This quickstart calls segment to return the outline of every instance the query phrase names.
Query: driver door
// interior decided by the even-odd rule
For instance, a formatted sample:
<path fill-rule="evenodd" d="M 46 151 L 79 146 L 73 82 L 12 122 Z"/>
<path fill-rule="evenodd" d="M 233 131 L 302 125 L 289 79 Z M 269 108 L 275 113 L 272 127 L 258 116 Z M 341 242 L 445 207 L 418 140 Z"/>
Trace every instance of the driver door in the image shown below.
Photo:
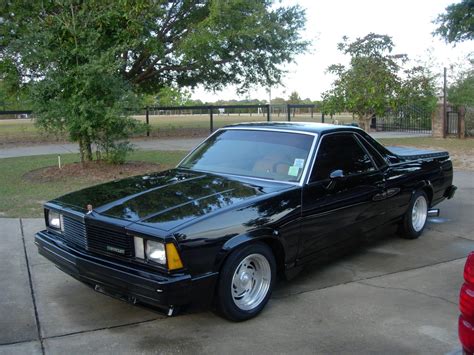
<path fill-rule="evenodd" d="M 379 225 L 382 205 L 380 199 L 384 190 L 384 180 L 383 175 L 377 168 L 368 152 L 349 131 L 324 135 L 321 140 L 309 181 L 303 188 L 302 207 L 302 237 L 300 242 L 299 257 L 300 262 L 308 261 L 318 253 L 330 248 L 343 247 L 353 241 L 360 235 Z"/>

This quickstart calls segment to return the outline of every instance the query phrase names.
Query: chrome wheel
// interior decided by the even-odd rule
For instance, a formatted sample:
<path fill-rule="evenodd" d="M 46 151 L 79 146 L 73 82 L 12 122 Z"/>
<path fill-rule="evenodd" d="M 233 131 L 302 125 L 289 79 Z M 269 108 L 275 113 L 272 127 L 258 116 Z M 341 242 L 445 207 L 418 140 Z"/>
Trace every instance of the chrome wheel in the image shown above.
<path fill-rule="evenodd" d="M 424 196 L 422 195 L 417 197 L 413 205 L 412 212 L 411 221 L 412 219 L 412 226 L 416 233 L 422 230 L 426 222 L 427 216 L 428 207 L 427 202 Z"/>
<path fill-rule="evenodd" d="M 239 309 L 247 311 L 256 308 L 265 298 L 270 288 L 272 274 L 270 265 L 267 259 L 262 254 L 250 254 L 241 261 L 235 270 L 232 278 L 231 289 L 232 300 Z"/>

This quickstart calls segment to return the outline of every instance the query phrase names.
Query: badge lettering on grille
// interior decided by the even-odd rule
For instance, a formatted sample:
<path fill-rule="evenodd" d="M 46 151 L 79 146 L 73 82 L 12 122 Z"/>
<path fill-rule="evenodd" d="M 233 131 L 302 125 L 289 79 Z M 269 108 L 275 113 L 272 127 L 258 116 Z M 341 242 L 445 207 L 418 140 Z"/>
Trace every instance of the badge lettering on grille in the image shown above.
<path fill-rule="evenodd" d="M 106 250 L 112 252 L 117 253 L 123 255 L 125 254 L 125 250 L 123 249 L 112 246 L 107 245 Z"/>

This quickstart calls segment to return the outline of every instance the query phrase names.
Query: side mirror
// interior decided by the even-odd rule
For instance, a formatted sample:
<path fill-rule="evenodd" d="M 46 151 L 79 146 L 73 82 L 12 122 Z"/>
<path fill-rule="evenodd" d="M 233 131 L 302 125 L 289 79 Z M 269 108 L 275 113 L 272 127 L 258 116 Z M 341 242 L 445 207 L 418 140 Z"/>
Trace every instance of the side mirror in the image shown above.
<path fill-rule="evenodd" d="M 329 176 L 331 180 L 340 180 L 344 178 L 345 177 L 344 174 L 343 170 L 339 169 L 331 172 Z"/>

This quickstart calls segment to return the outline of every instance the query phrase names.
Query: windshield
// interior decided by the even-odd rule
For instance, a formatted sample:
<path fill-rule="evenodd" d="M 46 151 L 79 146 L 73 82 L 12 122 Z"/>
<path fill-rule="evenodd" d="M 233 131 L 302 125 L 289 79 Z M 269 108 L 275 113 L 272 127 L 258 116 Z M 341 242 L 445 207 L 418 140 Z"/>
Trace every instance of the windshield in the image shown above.
<path fill-rule="evenodd" d="M 209 138 L 183 161 L 179 167 L 194 170 L 245 176 L 275 180 L 293 182 L 299 182 L 315 136 L 305 134 L 257 130 L 229 130 L 221 130 Z"/>

